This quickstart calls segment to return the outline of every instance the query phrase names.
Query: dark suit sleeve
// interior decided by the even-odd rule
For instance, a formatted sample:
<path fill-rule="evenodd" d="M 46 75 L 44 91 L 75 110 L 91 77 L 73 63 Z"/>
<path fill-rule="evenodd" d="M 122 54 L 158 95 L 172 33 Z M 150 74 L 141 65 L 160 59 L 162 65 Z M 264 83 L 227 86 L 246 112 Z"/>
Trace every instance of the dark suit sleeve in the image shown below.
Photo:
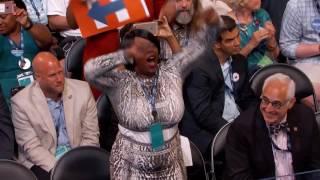
<path fill-rule="evenodd" d="M 7 105 L 2 93 L 1 88 L 0 89 L 0 159 L 12 159 L 14 155 L 14 134 L 13 125 L 11 119 L 10 112 Z"/>
<path fill-rule="evenodd" d="M 236 122 L 231 125 L 231 126 L 228 132 L 226 146 L 226 173 L 225 171 L 226 178 L 224 179 L 233 180 L 249 180 L 253 179 L 249 162 L 249 145 L 244 135 L 246 133 L 241 130 L 241 127 L 237 126 Z"/>
<path fill-rule="evenodd" d="M 233 62 L 236 67 L 234 67 L 238 69 L 244 73 L 240 73 L 244 76 L 244 80 L 239 93 L 238 91 L 238 98 L 236 99 L 237 103 L 241 109 L 243 111 L 244 111 L 250 107 L 253 106 L 257 105 L 258 101 L 258 99 L 254 94 L 254 93 L 251 88 L 249 82 L 250 78 L 248 74 L 248 69 L 247 60 L 244 56 L 240 55 L 236 55 L 235 57 L 235 61 Z"/>
<path fill-rule="evenodd" d="M 222 118 L 221 108 L 223 111 L 224 99 L 224 90 L 222 85 L 219 89 L 214 89 L 209 83 L 209 78 L 207 74 L 203 72 L 199 69 L 195 69 L 192 73 L 188 78 L 185 85 L 186 87 L 186 93 L 187 97 L 186 102 L 187 108 L 190 108 L 192 113 L 200 127 L 201 127 L 211 133 L 214 134 L 225 124 L 228 122 Z"/>

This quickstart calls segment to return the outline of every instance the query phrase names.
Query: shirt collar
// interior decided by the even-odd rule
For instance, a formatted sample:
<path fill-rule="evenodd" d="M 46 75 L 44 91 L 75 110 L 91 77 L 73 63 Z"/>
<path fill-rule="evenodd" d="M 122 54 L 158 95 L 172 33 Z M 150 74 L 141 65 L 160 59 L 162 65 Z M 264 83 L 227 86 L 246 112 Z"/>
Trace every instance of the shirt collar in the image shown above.
<path fill-rule="evenodd" d="M 46 98 L 48 104 L 51 105 L 56 105 L 57 106 L 62 105 L 62 99 L 57 100 L 59 101 L 54 101 L 54 100 L 50 98 Z"/>
<path fill-rule="evenodd" d="M 287 113 L 284 118 L 278 123 L 277 124 L 285 123 L 287 120 Z M 269 125 L 268 123 L 267 126 L 268 127 L 271 125 L 273 125 L 271 124 Z"/>
<path fill-rule="evenodd" d="M 222 64 L 220 64 L 222 68 L 222 69 L 226 69 L 227 68 L 231 65 L 232 61 L 232 57 L 230 57 L 232 56 L 228 57 L 226 61 Z"/>

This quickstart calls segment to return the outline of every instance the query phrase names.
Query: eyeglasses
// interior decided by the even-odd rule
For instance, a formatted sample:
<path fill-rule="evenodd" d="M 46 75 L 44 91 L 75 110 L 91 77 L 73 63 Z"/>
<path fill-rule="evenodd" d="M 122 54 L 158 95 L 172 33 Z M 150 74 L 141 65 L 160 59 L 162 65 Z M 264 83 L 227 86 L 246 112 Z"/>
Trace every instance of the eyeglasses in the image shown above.
<path fill-rule="evenodd" d="M 260 97 L 261 101 L 261 104 L 267 106 L 270 102 L 272 106 L 272 107 L 276 109 L 280 109 L 281 108 L 288 103 L 290 99 L 289 99 L 284 102 L 279 101 L 275 100 L 277 101 L 272 101 L 268 98 L 266 96 L 262 96 Z"/>

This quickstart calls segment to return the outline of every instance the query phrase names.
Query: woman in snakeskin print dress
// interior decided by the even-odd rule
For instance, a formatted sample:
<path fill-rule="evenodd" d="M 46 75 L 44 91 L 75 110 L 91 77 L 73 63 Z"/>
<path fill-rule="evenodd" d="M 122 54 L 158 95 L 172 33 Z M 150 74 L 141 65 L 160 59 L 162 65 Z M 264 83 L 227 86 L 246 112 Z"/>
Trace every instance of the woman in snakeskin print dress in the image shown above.
<path fill-rule="evenodd" d="M 177 126 L 183 115 L 184 109 L 184 105 L 182 93 L 182 87 L 184 79 L 189 72 L 193 63 L 204 50 L 204 46 L 196 42 L 190 42 L 188 47 L 175 54 L 172 59 L 160 63 L 159 56 L 160 47 L 158 39 L 149 32 L 142 30 L 132 30 L 128 36 L 133 40 L 131 47 L 109 54 L 100 56 L 88 62 L 85 67 L 85 75 L 87 80 L 107 94 L 110 100 L 119 120 L 119 132 L 112 148 L 110 160 L 111 166 L 111 179 L 177 179 L 181 180 L 186 179 L 186 171 L 184 166 L 178 128 Z M 160 150 L 155 150 L 152 146 L 149 129 L 156 121 L 161 123 L 164 142 Z M 132 63 L 129 59 L 133 59 L 133 70 L 130 70 L 118 67 Z M 156 92 L 154 107 L 150 102 L 148 97 L 153 94 L 153 88 Z M 171 45 L 177 42 L 175 38 L 166 38 Z M 157 113 L 156 117 L 151 113 L 154 108 Z"/>

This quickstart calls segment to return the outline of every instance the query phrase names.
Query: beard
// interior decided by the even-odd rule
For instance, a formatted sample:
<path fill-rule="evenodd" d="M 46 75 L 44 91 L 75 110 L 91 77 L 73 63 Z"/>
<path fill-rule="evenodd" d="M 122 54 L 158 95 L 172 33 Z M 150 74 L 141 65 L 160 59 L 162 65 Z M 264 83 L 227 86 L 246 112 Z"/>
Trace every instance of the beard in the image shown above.
<path fill-rule="evenodd" d="M 189 9 L 191 10 L 179 10 L 177 13 L 176 18 L 176 22 L 182 25 L 186 25 L 189 24 L 192 20 L 194 13 L 194 8 Z"/>

